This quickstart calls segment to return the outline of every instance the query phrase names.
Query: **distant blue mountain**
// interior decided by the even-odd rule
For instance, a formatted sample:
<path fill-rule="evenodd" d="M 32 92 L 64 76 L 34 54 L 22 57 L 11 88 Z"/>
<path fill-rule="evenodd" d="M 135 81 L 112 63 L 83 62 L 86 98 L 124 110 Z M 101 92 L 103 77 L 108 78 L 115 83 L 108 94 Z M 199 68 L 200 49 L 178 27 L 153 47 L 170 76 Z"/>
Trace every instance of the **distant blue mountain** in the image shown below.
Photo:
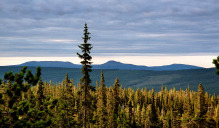
<path fill-rule="evenodd" d="M 109 61 L 103 64 L 99 65 L 93 65 L 93 68 L 96 69 L 114 69 L 129 70 L 150 70 L 150 67 L 144 66 L 139 66 L 131 64 L 125 64 L 120 62 L 114 61 L 110 60 L 112 61 Z"/>
<path fill-rule="evenodd" d="M 177 70 L 194 69 L 199 69 L 203 67 L 199 67 L 191 65 L 179 64 L 175 64 L 160 66 L 155 66 L 149 67 L 145 66 L 141 66 L 130 64 L 125 64 L 120 62 L 114 61 L 111 60 L 103 64 L 97 65 L 92 65 L 93 69 L 112 69 L 129 70 L 149 70 L 158 71 L 173 70 Z M 45 67 L 55 67 L 72 68 L 80 68 L 83 66 L 81 65 L 74 64 L 70 62 L 52 61 L 31 61 L 18 65 L 14 65 L 17 66 L 29 66 L 34 67 L 38 66 Z"/>
<path fill-rule="evenodd" d="M 79 68 L 83 67 L 81 65 L 77 65 L 70 62 L 55 61 L 28 61 L 30 62 L 26 62 L 22 64 L 18 65 L 15 66 L 28 66 L 35 67 L 39 66 L 44 67 L 56 67 L 71 68 Z"/>
<path fill-rule="evenodd" d="M 158 71 L 173 70 L 180 70 L 195 69 L 199 69 L 204 67 L 193 66 L 193 65 L 178 64 L 172 64 L 170 65 L 158 66 L 150 67 L 152 71 L 153 70 Z"/>

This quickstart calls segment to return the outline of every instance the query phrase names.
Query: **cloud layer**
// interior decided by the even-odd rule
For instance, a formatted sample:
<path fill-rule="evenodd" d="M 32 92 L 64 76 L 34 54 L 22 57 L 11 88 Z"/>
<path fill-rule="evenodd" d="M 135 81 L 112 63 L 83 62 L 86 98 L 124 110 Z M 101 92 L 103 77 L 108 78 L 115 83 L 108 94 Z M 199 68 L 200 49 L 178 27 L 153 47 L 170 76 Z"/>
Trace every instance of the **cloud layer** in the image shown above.
<path fill-rule="evenodd" d="M 33 0 L 29 1 L 19 0 L 0 0 L 0 57 L 15 57 L 19 56 L 23 57 L 42 56 L 64 56 L 68 57 L 72 56 L 76 56 L 75 52 L 80 52 L 80 49 L 76 46 L 82 43 L 83 29 L 84 23 L 87 22 L 91 36 L 90 42 L 94 47 L 92 53 L 96 56 L 102 55 L 107 56 L 118 54 L 118 55 L 127 54 L 170 54 L 179 55 L 192 54 L 217 55 L 219 47 L 219 4 L 218 0 L 210 0 L 206 1 L 200 0 L 183 0 L 179 1 L 171 0 L 158 0 L 154 1 L 146 0 L 91 0 Z"/>

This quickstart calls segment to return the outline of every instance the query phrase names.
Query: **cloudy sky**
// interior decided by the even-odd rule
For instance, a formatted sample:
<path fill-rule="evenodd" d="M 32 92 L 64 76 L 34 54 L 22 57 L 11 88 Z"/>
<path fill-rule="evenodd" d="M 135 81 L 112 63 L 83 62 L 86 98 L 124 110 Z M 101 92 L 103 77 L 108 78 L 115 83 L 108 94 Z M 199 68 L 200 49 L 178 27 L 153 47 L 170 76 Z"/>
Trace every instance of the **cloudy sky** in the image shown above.
<path fill-rule="evenodd" d="M 150 66 L 177 63 L 191 64 L 206 67 L 212 67 L 212 59 L 219 55 L 219 0 L 0 0 L 0 65 L 5 65 L 13 63 L 18 63 L 31 60 L 55 60 L 70 61 L 74 63 L 80 63 L 75 53 L 81 50 L 77 47 L 82 41 L 84 23 L 87 22 L 91 36 L 90 42 L 93 46 L 92 53 L 94 63 L 102 63 L 108 60 L 114 59 L 123 62 Z"/>

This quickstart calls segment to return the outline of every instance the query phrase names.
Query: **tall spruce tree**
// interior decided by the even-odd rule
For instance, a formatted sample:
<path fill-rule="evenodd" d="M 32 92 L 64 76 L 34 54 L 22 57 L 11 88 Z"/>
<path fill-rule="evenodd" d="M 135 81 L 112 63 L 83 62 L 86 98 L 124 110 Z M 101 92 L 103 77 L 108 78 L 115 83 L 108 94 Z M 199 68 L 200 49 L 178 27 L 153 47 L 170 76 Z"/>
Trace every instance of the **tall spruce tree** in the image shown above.
<path fill-rule="evenodd" d="M 113 102 L 114 102 L 113 99 L 114 101 L 113 95 L 113 91 L 111 87 L 108 89 L 107 102 L 107 127 L 110 128 L 114 128 L 114 112 L 113 114 L 114 110 L 113 112 L 114 107 Z"/>
<path fill-rule="evenodd" d="M 204 124 L 203 122 L 205 121 L 205 117 L 204 116 L 206 113 L 205 99 L 204 94 L 204 89 L 202 85 L 203 84 L 199 84 L 198 90 L 197 101 L 197 109 L 196 116 L 199 128 L 200 126 L 201 128 Z"/>
<path fill-rule="evenodd" d="M 197 105 L 198 111 L 198 113 L 197 113 L 199 117 L 203 117 L 205 115 L 206 111 L 205 104 L 204 89 L 202 85 L 203 84 L 199 84 L 198 91 L 197 103 L 198 107 Z"/>
<path fill-rule="evenodd" d="M 186 90 L 186 94 L 183 106 L 184 113 L 182 115 L 182 127 L 188 127 L 193 125 L 190 123 L 192 120 L 193 114 L 193 110 L 191 101 L 190 97 L 190 93 L 189 84 L 188 87 Z"/>
<path fill-rule="evenodd" d="M 91 61 L 92 57 L 89 55 L 92 48 L 92 46 L 89 42 L 88 44 L 88 40 L 90 40 L 89 34 L 87 25 L 85 22 L 84 33 L 84 37 L 81 37 L 84 39 L 84 43 L 79 45 L 79 47 L 82 51 L 83 54 L 81 54 L 77 53 L 78 57 L 83 60 L 80 63 L 83 65 L 81 73 L 83 74 L 83 77 L 81 79 L 82 84 L 81 89 L 82 87 L 83 101 L 83 111 L 84 109 L 83 116 L 83 127 L 86 128 L 86 123 L 91 119 L 87 119 L 88 115 L 87 114 L 88 110 L 91 106 L 91 99 L 90 90 L 94 91 L 95 89 L 94 87 L 90 85 L 91 81 L 89 73 L 89 72 L 93 71 L 90 69 L 92 68 L 91 66 L 92 62 Z"/>
<path fill-rule="evenodd" d="M 101 71 L 101 84 L 98 92 L 96 92 L 100 94 L 98 96 L 97 100 L 98 98 L 97 105 L 98 103 L 97 113 L 99 117 L 98 119 L 99 121 L 99 127 L 101 128 L 105 128 L 107 125 L 107 112 L 106 107 L 107 101 L 106 90 L 104 77 L 102 69 Z"/>
<path fill-rule="evenodd" d="M 119 92 L 120 94 L 119 89 L 120 86 L 119 81 L 117 77 L 113 86 L 113 127 L 117 127 L 117 119 L 119 110 L 120 100 L 119 94 Z"/>

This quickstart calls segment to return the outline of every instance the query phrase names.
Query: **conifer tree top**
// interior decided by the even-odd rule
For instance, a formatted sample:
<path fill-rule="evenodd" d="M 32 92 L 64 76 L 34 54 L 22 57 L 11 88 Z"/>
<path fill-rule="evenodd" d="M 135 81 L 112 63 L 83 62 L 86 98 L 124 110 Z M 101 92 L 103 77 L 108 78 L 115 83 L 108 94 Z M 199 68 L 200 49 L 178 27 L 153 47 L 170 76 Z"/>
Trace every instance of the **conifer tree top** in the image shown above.
<path fill-rule="evenodd" d="M 77 53 L 78 57 L 83 60 L 80 62 L 83 66 L 84 65 L 82 69 L 81 68 L 83 76 L 81 79 L 81 82 L 86 82 L 86 84 L 92 83 L 91 82 L 91 80 L 88 72 L 89 72 L 93 71 L 91 70 L 91 66 L 92 62 L 91 61 L 92 57 L 90 55 L 90 51 L 92 48 L 92 46 L 89 42 L 88 44 L 88 40 L 90 40 L 90 37 L 89 36 L 90 32 L 88 32 L 88 28 L 86 23 L 85 22 L 84 33 L 84 37 L 81 37 L 84 39 L 84 43 L 79 45 L 78 47 L 81 49 L 82 53 L 82 54 Z"/>

